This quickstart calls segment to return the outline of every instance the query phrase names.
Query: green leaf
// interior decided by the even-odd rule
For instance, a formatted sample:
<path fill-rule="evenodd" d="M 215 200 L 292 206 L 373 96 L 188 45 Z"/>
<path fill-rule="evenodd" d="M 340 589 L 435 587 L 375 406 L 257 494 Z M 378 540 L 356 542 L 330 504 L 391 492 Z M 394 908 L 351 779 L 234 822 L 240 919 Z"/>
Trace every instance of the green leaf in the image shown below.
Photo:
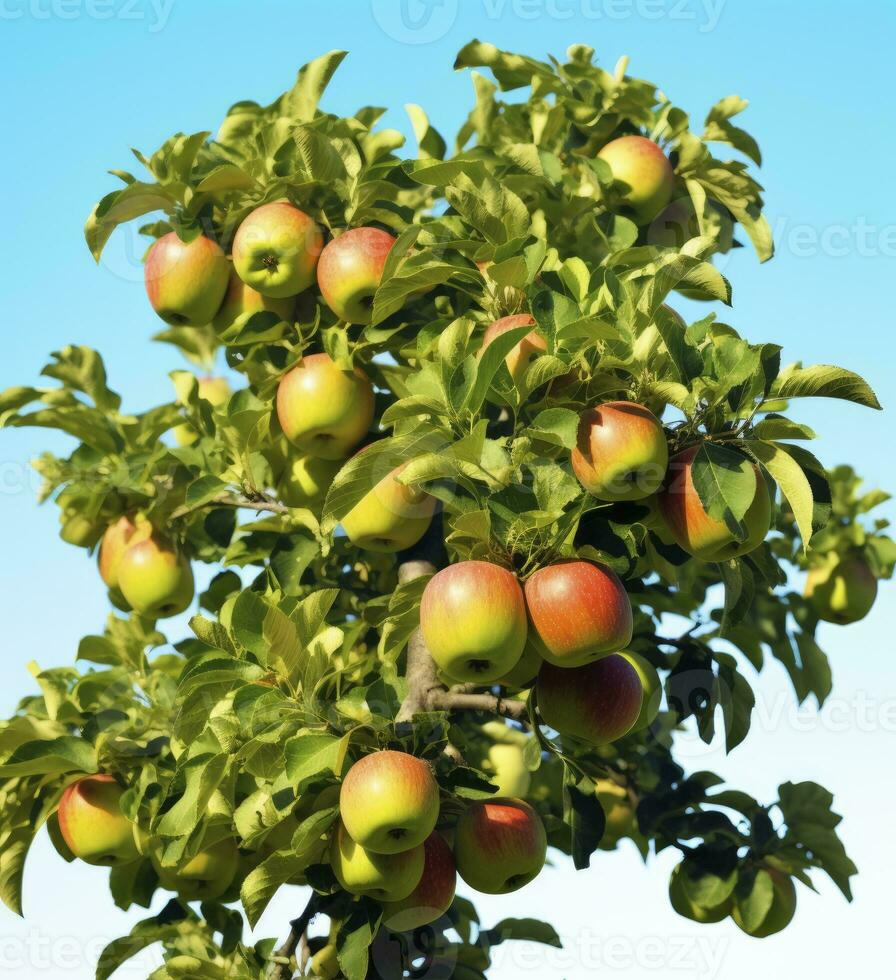
<path fill-rule="evenodd" d="M 824 397 L 845 400 L 871 408 L 880 410 L 881 406 L 874 392 L 864 379 L 855 373 L 839 367 L 826 365 L 816 365 L 804 368 L 798 365 L 793 365 L 783 370 L 772 388 L 772 399 L 788 399 L 806 397 Z"/>
<path fill-rule="evenodd" d="M 72 736 L 63 736 L 52 740 L 27 742 L 17 747 L 3 765 L 0 765 L 0 776 L 6 777 L 74 773 L 92 774 L 98 771 L 96 751 L 93 745 L 83 739 Z"/>
<path fill-rule="evenodd" d="M 806 548 L 813 532 L 813 511 L 814 503 L 811 485 L 802 468 L 791 455 L 788 447 L 778 444 L 747 440 L 743 445 L 760 462 L 780 488 L 793 510 L 803 543 Z"/>
<path fill-rule="evenodd" d="M 483 936 L 488 942 L 491 947 L 510 940 L 530 941 L 562 949 L 562 943 L 554 927 L 547 923 L 533 918 L 507 918 L 500 921 L 494 926 L 483 932 Z"/>
<path fill-rule="evenodd" d="M 711 518 L 725 522 L 733 534 L 743 541 L 747 533 L 742 520 L 756 493 L 756 479 L 749 461 L 741 454 L 718 444 L 703 442 L 693 458 L 692 475 L 694 486 L 704 507 Z"/>
<path fill-rule="evenodd" d="M 324 773 L 340 774 L 348 744 L 347 739 L 326 734 L 310 733 L 300 734 L 288 740 L 284 748 L 285 769 L 287 777 L 293 785 L 298 785 L 308 778 Z"/>
<path fill-rule="evenodd" d="M 292 89 L 283 96 L 282 107 L 284 113 L 298 121 L 307 122 L 314 118 L 320 100 L 333 75 L 348 53 L 344 51 L 334 50 L 302 66 L 298 73 L 297 80 Z"/>

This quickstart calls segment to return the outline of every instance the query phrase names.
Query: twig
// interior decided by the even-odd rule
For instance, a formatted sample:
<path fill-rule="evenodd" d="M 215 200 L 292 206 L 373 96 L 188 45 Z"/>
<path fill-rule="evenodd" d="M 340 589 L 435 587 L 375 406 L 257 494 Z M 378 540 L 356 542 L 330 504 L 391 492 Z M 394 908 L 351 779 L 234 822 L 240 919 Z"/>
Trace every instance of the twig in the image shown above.
<path fill-rule="evenodd" d="M 317 894 L 313 891 L 302 914 L 290 923 L 290 933 L 280 948 L 276 951 L 275 956 L 277 963 L 270 975 L 270 980 L 290 980 L 294 974 L 293 965 L 296 952 L 299 947 L 305 940 L 306 933 L 311 922 L 318 913 Z"/>

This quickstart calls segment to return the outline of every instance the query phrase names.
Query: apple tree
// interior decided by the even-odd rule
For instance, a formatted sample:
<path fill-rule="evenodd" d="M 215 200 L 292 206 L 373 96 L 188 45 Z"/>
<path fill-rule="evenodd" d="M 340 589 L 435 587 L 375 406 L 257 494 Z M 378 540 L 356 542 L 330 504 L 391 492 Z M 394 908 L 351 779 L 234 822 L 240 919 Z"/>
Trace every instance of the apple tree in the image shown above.
<path fill-rule="evenodd" d="M 170 401 L 138 413 L 109 386 L 100 353 L 79 345 L 52 354 L 43 385 L 0 394 L 2 425 L 57 428 L 76 442 L 70 456 L 38 458 L 43 498 L 59 506 L 62 539 L 96 557 L 112 609 L 104 626 L 78 641 L 74 667 L 30 668 L 37 688 L 0 727 L 0 898 L 20 914 L 25 860 L 34 835 L 48 832 L 62 859 L 108 867 L 111 902 L 160 910 L 104 950 L 96 974 L 103 980 L 139 951 L 159 943 L 164 963 L 151 977 L 484 977 L 494 945 L 519 938 L 558 945 L 552 925 L 512 915 L 484 924 L 455 881 L 483 894 L 511 894 L 537 877 L 549 848 L 583 871 L 628 837 L 647 859 L 669 847 L 681 855 L 668 887 L 673 909 L 707 928 L 727 917 L 756 938 L 785 929 L 813 872 L 826 872 L 848 899 L 855 868 L 838 837 L 831 793 L 811 781 L 787 782 L 765 801 L 675 759 L 683 731 L 734 750 L 750 733 L 755 675 L 771 657 L 785 665 L 798 701 L 829 696 L 832 671 L 815 635 L 819 621 L 847 624 L 865 616 L 896 558 L 885 522 L 867 515 L 887 495 L 863 492 L 851 468 L 828 469 L 803 445 L 814 436 L 797 411 L 802 398 L 829 397 L 880 408 L 867 382 L 842 367 L 783 365 L 778 344 L 748 341 L 718 314 L 733 298 L 719 259 L 746 242 L 764 262 L 773 246 L 755 173 L 761 151 L 735 120 L 747 103 L 732 95 L 715 103 L 701 128 L 648 82 L 599 67 L 583 44 L 546 63 L 473 41 L 459 53 L 456 68 L 474 68 L 475 102 L 452 147 L 412 104 L 416 156 L 402 155 L 402 134 L 376 126 L 384 110 L 368 106 L 345 119 L 318 108 L 325 86 L 345 55 L 333 51 L 302 68 L 294 86 L 268 106 L 238 102 L 215 133 L 175 134 L 101 199 L 85 226 L 96 259 L 119 224 L 143 219 L 147 300 L 164 323 L 153 339 L 174 347 L 193 368 L 173 371 Z M 284 935 L 251 943 L 246 934 L 281 888 L 295 888 L 296 917 Z M 715 304 L 690 323 L 675 308 L 682 298 Z M 165 620 L 190 609 L 189 633 L 165 631 Z"/>

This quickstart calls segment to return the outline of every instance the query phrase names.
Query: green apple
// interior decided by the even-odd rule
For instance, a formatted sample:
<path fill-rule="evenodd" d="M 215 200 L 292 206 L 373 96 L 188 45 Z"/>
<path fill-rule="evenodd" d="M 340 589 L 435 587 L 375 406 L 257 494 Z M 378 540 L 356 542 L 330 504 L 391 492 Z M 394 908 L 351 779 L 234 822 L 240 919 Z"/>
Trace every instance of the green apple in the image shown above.
<path fill-rule="evenodd" d="M 119 583 L 119 565 L 124 552 L 137 530 L 137 525 L 130 515 L 125 514 L 107 528 L 101 541 L 98 556 L 98 566 L 101 578 L 109 589 L 118 589 Z"/>
<path fill-rule="evenodd" d="M 310 976 L 324 980 L 334 980 L 340 976 L 341 970 L 338 959 L 336 942 L 328 942 L 312 956 L 310 963 Z"/>
<path fill-rule="evenodd" d="M 632 639 L 633 617 L 631 603 L 619 577 L 608 567 L 582 560 L 564 560 L 538 569 L 525 582 L 525 596 L 530 625 L 530 634 L 545 662 L 563 667 L 580 666 L 626 647 Z"/>
<path fill-rule="evenodd" d="M 668 531 L 680 548 L 699 559 L 710 562 L 721 562 L 747 554 L 760 546 L 769 532 L 772 515 L 772 502 L 768 485 L 760 469 L 744 456 L 740 465 L 742 472 L 751 472 L 755 478 L 755 490 L 754 497 L 743 518 L 748 536 L 742 541 L 738 540 L 724 521 L 713 519 L 706 511 L 694 485 L 692 475 L 693 461 L 700 447 L 693 446 L 675 455 L 670 462 L 666 479 L 657 496 L 659 510 Z"/>
<path fill-rule="evenodd" d="M 322 503 L 332 483 L 343 464 L 343 460 L 330 460 L 306 455 L 302 455 L 288 462 L 285 471 L 278 484 L 278 494 L 281 501 L 289 507 L 313 508 Z"/>
<path fill-rule="evenodd" d="M 524 750 L 520 745 L 514 744 L 496 743 L 490 746 L 482 767 L 490 776 L 490 782 L 497 787 L 495 795 L 501 797 L 523 798 L 527 795 L 531 782 L 531 774 L 525 763 Z"/>
<path fill-rule="evenodd" d="M 459 818 L 456 829 L 454 850 L 458 873 L 469 886 L 486 894 L 506 894 L 517 890 L 533 880 L 540 872 L 545 862 L 547 841 L 544 826 L 537 812 L 527 803 L 518 799 L 505 798 L 472 802 Z"/>
<path fill-rule="evenodd" d="M 668 466 L 668 449 L 665 434 L 659 420 L 645 406 L 632 402 L 606 402 L 581 414 L 576 444 L 571 453 L 572 467 L 582 486 L 597 499 L 611 502 L 643 499 L 655 493 L 662 484 Z"/>
<path fill-rule="evenodd" d="M 243 282 L 264 296 L 280 299 L 297 295 L 312 284 L 323 244 L 321 231 L 314 221 L 305 213 L 288 202 L 280 200 L 263 205 L 252 211 L 241 223 L 234 238 L 232 249 L 234 268 Z"/>
<path fill-rule="evenodd" d="M 639 717 L 642 701 L 642 687 L 637 672 L 630 662 L 619 654 L 612 654 L 584 666 L 567 668 L 546 663 L 540 672 L 536 684 L 537 704 L 544 722 L 562 735 L 574 737 L 595 745 L 602 745 L 615 741 L 630 731 Z"/>
<path fill-rule="evenodd" d="M 461 682 L 492 683 L 508 673 L 521 659 L 527 636 L 526 611 L 523 593 L 515 576 L 507 570 L 490 562 L 471 560 L 457 563 L 437 572 L 427 584 L 421 600 L 420 623 L 424 639 L 435 662 L 445 673 Z"/>
<path fill-rule="evenodd" d="M 424 867 L 421 879 L 409 896 L 399 901 L 383 903 L 383 922 L 388 929 L 399 932 L 407 932 L 430 924 L 443 916 L 453 902 L 456 886 L 456 871 L 454 859 L 451 849 L 440 834 L 433 832 L 424 842 Z"/>
<path fill-rule="evenodd" d="M 331 838 L 330 862 L 335 875 L 342 888 L 352 894 L 367 896 L 382 902 L 398 902 L 408 897 L 420 882 L 424 871 L 425 853 L 423 844 L 397 853 L 381 854 L 366 850 L 363 846 L 354 841 L 341 820 Z"/>
<path fill-rule="evenodd" d="M 198 379 L 197 385 L 199 398 L 206 400 L 214 407 L 219 407 L 227 403 L 232 393 L 230 386 L 226 379 L 219 377 L 207 376 Z M 187 422 L 175 427 L 173 431 L 176 442 L 181 446 L 187 446 L 196 442 L 199 435 L 191 423 Z"/>
<path fill-rule="evenodd" d="M 154 619 L 172 617 L 186 610 L 192 601 L 194 590 L 192 569 L 186 557 L 158 532 L 148 529 L 134 535 L 118 562 L 118 580 L 120 591 L 129 605 L 140 614 Z"/>
<path fill-rule="evenodd" d="M 537 330 L 533 329 L 520 340 L 505 357 L 505 363 L 514 382 L 518 386 L 522 383 L 529 365 L 534 358 L 548 349 L 545 339 Z M 509 330 L 525 326 L 535 326 L 536 321 L 530 314 L 517 314 L 501 318 L 488 326 L 483 337 L 480 357 L 493 341 Z"/>
<path fill-rule="evenodd" d="M 659 712 L 662 695 L 662 684 L 656 668 L 643 656 L 632 651 L 621 651 L 620 656 L 624 657 L 634 668 L 642 685 L 642 703 L 640 713 L 630 732 L 638 732 L 652 725 Z"/>
<path fill-rule="evenodd" d="M 620 193 L 620 199 L 639 224 L 645 224 L 651 221 L 670 201 L 674 185 L 674 172 L 666 156 L 656 143 L 644 137 L 636 135 L 627 135 L 613 140 L 605 145 L 598 154 L 598 158 L 608 164 Z"/>
<path fill-rule="evenodd" d="M 531 687 L 544 661 L 534 642 L 527 638 L 520 660 L 508 671 L 499 677 L 494 683 L 508 689 L 521 690 Z"/>
<path fill-rule="evenodd" d="M 372 385 L 366 374 L 358 367 L 351 371 L 342 370 L 325 352 L 306 356 L 281 379 L 277 392 L 276 405 L 279 422 L 288 440 L 304 453 L 328 460 L 343 460 L 369 431 L 374 417 L 374 394 Z"/>
<path fill-rule="evenodd" d="M 220 247 L 210 239 L 201 235 L 188 243 L 181 240 L 176 233 L 171 232 L 156 240 L 147 254 L 144 269 L 146 291 L 152 308 L 166 322 L 175 326 L 203 326 L 211 322 L 220 307 L 227 288 L 229 269 L 226 257 Z"/>
<path fill-rule="evenodd" d="M 231 269 L 230 277 L 224 299 L 213 321 L 213 325 L 216 331 L 223 332 L 232 327 L 240 325 L 256 312 L 271 312 L 288 323 L 292 322 L 296 304 L 295 298 L 291 296 L 280 298 L 265 296 L 242 280 L 235 269 Z"/>
<path fill-rule="evenodd" d="M 345 231 L 326 245 L 321 256 L 317 271 L 318 284 L 323 298 L 334 313 L 341 319 L 350 323 L 369 324 L 371 320 L 373 297 L 380 283 L 387 257 L 396 240 L 391 234 L 374 227 L 362 227 Z"/>
<path fill-rule="evenodd" d="M 870 611 L 876 599 L 878 586 L 876 577 L 864 556 L 859 552 L 853 552 L 841 558 L 835 553 L 828 555 L 822 564 L 811 567 L 806 581 L 805 594 L 819 618 L 827 622 L 847 625 L 863 619 Z"/>
<path fill-rule="evenodd" d="M 595 779 L 595 795 L 602 807 L 605 817 L 605 827 L 600 846 L 610 849 L 614 847 L 621 838 L 631 836 L 638 831 L 633 808 L 626 789 L 609 779 Z"/>
<path fill-rule="evenodd" d="M 90 548 L 97 544 L 104 532 L 103 522 L 86 517 L 78 505 L 66 503 L 60 496 L 59 501 L 60 505 L 59 520 L 61 526 L 60 537 L 67 543 L 77 547 Z"/>
<path fill-rule="evenodd" d="M 407 464 L 403 464 L 386 475 L 357 503 L 340 522 L 349 540 L 360 549 L 384 553 L 392 553 L 409 548 L 422 538 L 429 526 L 437 503 L 436 499 L 418 486 L 402 484 L 397 478 Z"/>
<path fill-rule="evenodd" d="M 59 829 L 66 844 L 72 854 L 89 864 L 104 866 L 116 866 L 136 861 L 139 855 L 134 839 L 132 822 L 121 812 L 120 799 L 124 790 L 112 775 L 99 774 L 83 778 L 69 785 L 62 794 L 58 810 Z"/>
<path fill-rule="evenodd" d="M 164 867 L 160 865 L 157 858 L 152 859 L 162 888 L 176 893 L 185 901 L 212 900 L 220 897 L 230 888 L 239 867 L 240 857 L 236 842 L 231 839 L 223 839 L 201 850 L 183 865 L 177 868 Z"/>
<path fill-rule="evenodd" d="M 420 845 L 434 829 L 439 815 L 439 787 L 427 762 L 405 752 L 385 750 L 365 755 L 351 767 L 343 780 L 340 796 L 340 813 L 347 832 L 361 846 L 375 854 L 394 854 Z"/>
<path fill-rule="evenodd" d="M 734 921 L 740 929 L 755 938 L 766 938 L 779 932 L 786 928 L 794 917 L 797 899 L 795 886 L 791 876 L 775 868 L 765 867 L 758 874 L 766 874 L 771 878 L 773 889 L 773 897 L 771 905 L 761 924 L 751 929 L 746 926 L 743 912 L 738 903 L 736 895 L 734 905 L 731 914 Z"/>
<path fill-rule="evenodd" d="M 673 908 L 679 915 L 702 924 L 711 924 L 721 922 L 732 913 L 733 905 L 733 900 L 731 896 L 720 904 L 709 908 L 705 908 L 694 903 L 687 894 L 684 888 L 682 880 L 683 872 L 682 865 L 677 865 L 670 876 L 669 889 L 669 897 Z"/>

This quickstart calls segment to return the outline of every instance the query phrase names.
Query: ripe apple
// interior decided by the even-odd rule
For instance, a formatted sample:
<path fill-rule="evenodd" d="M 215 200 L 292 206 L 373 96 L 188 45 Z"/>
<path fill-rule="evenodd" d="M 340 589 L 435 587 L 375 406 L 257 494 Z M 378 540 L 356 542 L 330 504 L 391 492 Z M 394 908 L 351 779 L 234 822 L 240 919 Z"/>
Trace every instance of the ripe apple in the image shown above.
<path fill-rule="evenodd" d="M 145 288 L 152 308 L 167 323 L 177 326 L 202 326 L 211 322 L 221 305 L 227 286 L 229 273 L 227 259 L 218 244 L 203 235 L 186 244 L 173 231 L 156 240 L 147 254 L 144 269 Z"/>
<path fill-rule="evenodd" d="M 705 908 L 694 903 L 685 892 L 682 882 L 682 865 L 678 865 L 673 871 L 670 877 L 669 888 L 669 898 L 674 910 L 680 915 L 702 924 L 709 924 L 721 922 L 731 914 L 733 906 L 733 900 L 731 896 L 717 906 Z"/>
<path fill-rule="evenodd" d="M 534 328 L 520 340 L 505 357 L 505 363 L 515 385 L 519 386 L 523 381 L 530 362 L 538 355 L 547 351 L 546 339 Z M 525 326 L 534 326 L 536 322 L 530 314 L 518 314 L 504 317 L 490 324 L 485 331 L 479 357 L 494 340 L 509 330 Z"/>
<path fill-rule="evenodd" d="M 810 568 L 806 581 L 805 594 L 819 618 L 824 621 L 844 625 L 859 621 L 869 613 L 876 599 L 878 586 L 876 577 L 862 554 L 855 552 L 841 558 L 834 553 L 827 556 L 824 563 Z"/>
<path fill-rule="evenodd" d="M 238 323 L 243 322 L 255 313 L 268 311 L 273 313 L 286 322 L 292 322 L 296 303 L 293 296 L 278 298 L 263 295 L 242 280 L 235 269 L 231 269 L 228 285 L 221 305 L 212 323 L 216 331 L 222 332 Z"/>
<path fill-rule="evenodd" d="M 369 324 L 371 320 L 373 297 L 380 283 L 387 257 L 396 240 L 393 235 L 374 227 L 362 227 L 348 230 L 329 242 L 322 252 L 317 272 L 318 283 L 322 296 L 330 308 L 340 319 L 357 324 Z"/>
<path fill-rule="evenodd" d="M 312 285 L 323 242 L 321 230 L 309 216 L 288 202 L 281 200 L 260 206 L 251 212 L 242 222 L 234 238 L 232 249 L 234 268 L 243 282 L 265 296 L 277 299 L 294 296 Z"/>
<path fill-rule="evenodd" d="M 662 687 L 660 678 L 656 668 L 646 658 L 639 654 L 631 651 L 624 651 L 620 653 L 634 668 L 642 685 L 642 703 L 641 710 L 635 723 L 632 727 L 631 732 L 638 732 L 653 724 L 659 712 L 662 695 Z"/>
<path fill-rule="evenodd" d="M 642 687 L 635 668 L 621 655 L 613 654 L 581 667 L 565 668 L 546 663 L 540 672 L 536 685 L 537 703 L 544 722 L 562 735 L 574 737 L 595 745 L 602 745 L 615 741 L 630 731 L 638 718 L 642 702 Z"/>
<path fill-rule="evenodd" d="M 418 486 L 404 485 L 397 478 L 407 464 L 403 464 L 386 475 L 356 504 L 342 520 L 342 526 L 349 540 L 361 549 L 384 553 L 393 553 L 410 547 L 422 538 L 430 524 L 437 500 Z"/>
<path fill-rule="evenodd" d="M 525 595 L 531 629 L 542 657 L 549 663 L 564 667 L 577 667 L 625 647 L 632 640 L 633 622 L 631 604 L 622 582 L 610 568 L 586 561 L 564 560 L 539 569 L 526 580 Z"/>
<path fill-rule="evenodd" d="M 89 864 L 104 866 L 115 866 L 130 863 L 139 857 L 133 834 L 134 825 L 120 810 L 120 799 L 124 790 L 112 775 L 99 774 L 83 778 L 68 786 L 63 793 L 58 810 L 58 823 L 63 839 L 72 854 Z"/>
<path fill-rule="evenodd" d="M 118 589 L 118 571 L 121 558 L 138 527 L 131 516 L 126 514 L 121 516 L 118 520 L 109 526 L 102 537 L 98 554 L 98 565 L 101 578 L 109 589 Z"/>
<path fill-rule="evenodd" d="M 504 798 L 473 802 L 461 815 L 456 826 L 454 853 L 458 872 L 465 882 L 473 888 L 486 894 L 505 894 L 518 890 L 536 877 L 544 865 L 546 854 L 546 833 L 540 817 L 530 805 L 520 799 Z"/>
<path fill-rule="evenodd" d="M 434 829 L 439 813 L 439 788 L 429 765 L 423 760 L 404 752 L 384 750 L 364 756 L 350 768 L 343 781 L 340 796 L 340 813 L 347 832 L 358 844 L 375 854 L 392 854 L 408 850 L 421 844 Z"/>
<path fill-rule="evenodd" d="M 496 797 L 525 798 L 531 785 L 531 773 L 525 765 L 523 747 L 517 744 L 497 742 L 489 747 L 486 758 L 481 766 L 490 776 L 490 782 L 497 787 L 495 793 Z"/>
<path fill-rule="evenodd" d="M 193 602 L 194 580 L 189 560 L 158 532 L 148 528 L 133 537 L 118 563 L 118 582 L 120 591 L 129 605 L 140 614 L 154 619 L 171 617 L 182 612 Z"/>
<path fill-rule="evenodd" d="M 374 417 L 374 392 L 369 378 L 358 366 L 351 372 L 344 371 L 325 353 L 307 355 L 281 379 L 277 392 L 276 405 L 279 422 L 288 440 L 305 453 L 328 460 L 344 459 L 368 432 Z"/>
<path fill-rule="evenodd" d="M 636 135 L 627 135 L 608 142 L 598 153 L 598 157 L 609 165 L 615 182 L 619 183 L 621 200 L 631 211 L 639 224 L 645 224 L 653 219 L 670 201 L 674 185 L 674 172 L 666 156 L 656 143 L 644 137 Z"/>
<path fill-rule="evenodd" d="M 766 867 L 762 870 L 772 878 L 773 892 L 773 900 L 768 912 L 760 925 L 750 930 L 746 927 L 742 913 L 736 898 L 731 913 L 733 920 L 741 930 L 756 938 L 766 938 L 779 932 L 786 928 L 794 917 L 797 899 L 795 886 L 792 878 L 787 874 L 775 868 Z"/>
<path fill-rule="evenodd" d="M 419 883 L 408 897 L 400 901 L 385 903 L 383 907 L 383 921 L 387 928 L 399 932 L 407 932 L 430 924 L 438 919 L 448 910 L 454 898 L 456 886 L 456 871 L 454 859 L 451 849 L 440 834 L 434 832 L 424 841 L 424 870 Z"/>
<path fill-rule="evenodd" d="M 470 560 L 451 565 L 437 572 L 425 587 L 421 602 L 420 621 L 424 639 L 436 664 L 451 677 L 461 682 L 491 683 L 508 673 L 520 660 L 527 638 L 526 611 L 523 593 L 515 576 L 504 568 L 489 562 Z"/>
<path fill-rule="evenodd" d="M 645 406 L 632 402 L 606 402 L 581 414 L 576 444 L 571 453 L 572 467 L 582 486 L 598 499 L 608 501 L 640 500 L 656 492 L 661 485 L 668 465 L 668 449 L 665 434 L 659 421 Z"/>
<path fill-rule="evenodd" d="M 227 892 L 239 868 L 240 856 L 235 840 L 223 839 L 200 851 L 180 868 L 162 867 L 154 855 L 152 859 L 161 887 L 177 894 L 186 901 L 213 900 Z"/>
<path fill-rule="evenodd" d="M 700 447 L 693 446 L 675 455 L 670 462 L 665 482 L 656 497 L 660 512 L 667 529 L 679 546 L 693 556 L 708 562 L 720 562 L 747 554 L 761 545 L 768 533 L 771 522 L 771 497 L 766 480 L 760 469 L 746 458 L 742 460 L 741 469 L 754 473 L 756 490 L 754 497 L 743 518 L 747 531 L 747 538 L 740 542 L 724 522 L 710 517 L 702 503 L 693 482 L 692 471 L 693 461 Z"/>
<path fill-rule="evenodd" d="M 425 851 L 422 843 L 409 849 L 396 853 L 382 854 L 369 851 L 352 839 L 341 820 L 331 838 L 330 862 L 337 880 L 344 890 L 354 894 L 367 896 L 382 902 L 398 902 L 408 897 L 420 882 L 424 871 Z"/>
<path fill-rule="evenodd" d="M 207 376 L 199 379 L 197 385 L 199 398 L 206 400 L 214 407 L 220 407 L 228 401 L 231 395 L 231 387 L 225 378 Z M 181 446 L 188 446 L 198 441 L 198 434 L 194 428 L 188 421 L 175 427 L 173 431 L 176 442 Z"/>
<path fill-rule="evenodd" d="M 343 460 L 329 460 L 307 455 L 303 455 L 289 462 L 278 486 L 278 494 L 281 501 L 288 506 L 310 508 L 322 503 L 332 483 L 343 464 Z"/>

